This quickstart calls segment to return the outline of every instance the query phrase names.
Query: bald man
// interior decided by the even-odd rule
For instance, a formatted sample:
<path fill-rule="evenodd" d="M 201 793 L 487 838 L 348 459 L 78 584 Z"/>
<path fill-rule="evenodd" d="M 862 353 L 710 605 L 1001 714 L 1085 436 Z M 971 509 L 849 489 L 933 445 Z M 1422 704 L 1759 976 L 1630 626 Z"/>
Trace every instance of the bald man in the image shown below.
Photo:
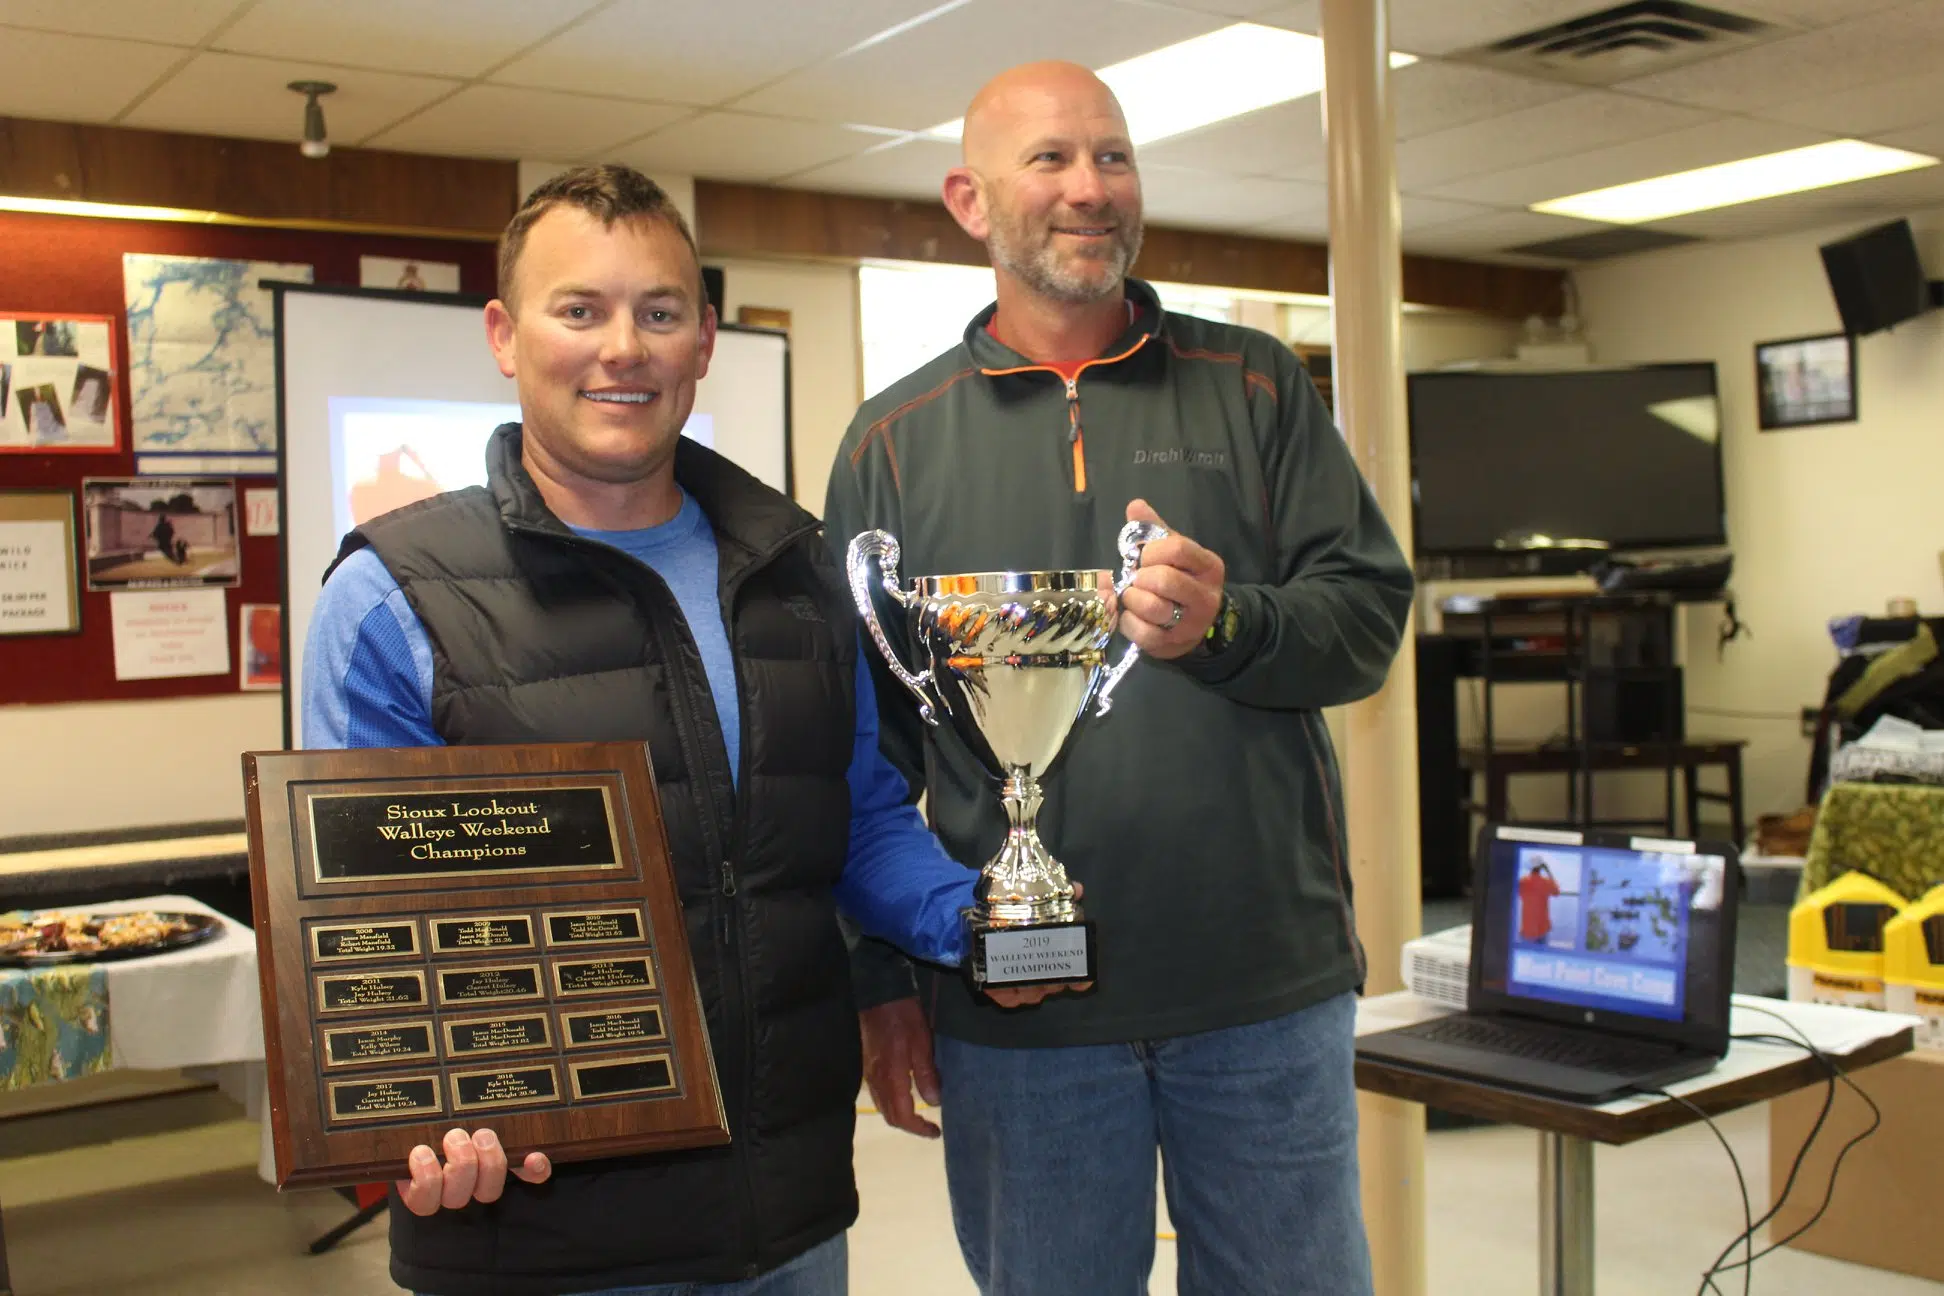
<path fill-rule="evenodd" d="M 1157 1152 L 1178 1241 L 1179 1291 L 1227 1296 L 1356 1296 L 1372 1283 L 1359 1207 L 1352 1072 L 1354 997 L 1365 970 L 1354 932 L 1337 769 L 1319 709 L 1362 699 L 1381 685 L 1400 640 L 1413 590 L 1410 569 L 1309 379 L 1289 350 L 1262 332 L 1166 313 L 1152 288 L 1128 275 L 1141 249 L 1142 192 L 1126 121 L 1111 91 L 1084 67 L 1049 62 L 1009 70 L 981 91 L 966 114 L 963 162 L 944 178 L 943 199 L 962 227 L 988 248 L 998 299 L 970 323 L 960 344 L 866 403 L 852 424 L 829 483 L 826 530 L 836 547 L 874 526 L 899 537 L 906 574 L 1110 567 L 1125 519 L 1164 520 L 1173 535 L 1148 545 L 1119 626 L 1146 656 L 1119 688 L 1112 718 L 1079 732 L 1048 785 L 1039 829 L 1085 887 L 1098 938 L 1098 985 L 1005 1011 L 938 969 L 892 965 L 868 942 L 857 959 L 868 1084 L 890 1124 L 936 1136 L 910 1092 L 942 1104 L 947 1167 L 958 1234 L 970 1270 L 988 1296 L 1146 1292 L 1155 1242 Z M 922 726 L 906 693 L 880 668 L 881 741 L 954 857 L 972 866 L 992 854 L 1007 827 L 991 782 L 951 730 Z"/>

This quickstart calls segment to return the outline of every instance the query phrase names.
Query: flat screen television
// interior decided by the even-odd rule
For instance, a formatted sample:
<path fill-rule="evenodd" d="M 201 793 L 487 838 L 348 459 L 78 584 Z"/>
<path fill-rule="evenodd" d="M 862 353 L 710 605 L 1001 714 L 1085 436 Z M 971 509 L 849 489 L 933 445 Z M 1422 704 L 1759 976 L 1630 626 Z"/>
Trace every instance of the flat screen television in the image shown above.
<path fill-rule="evenodd" d="M 1845 332 L 1855 337 L 1881 331 L 1925 312 L 1931 307 L 1930 290 L 1923 271 L 1911 224 L 1906 220 L 1896 220 L 1822 246 L 1819 250 Z"/>
<path fill-rule="evenodd" d="M 1414 373 L 1408 379 L 1416 549 L 1420 556 L 1468 556 L 1589 542 L 1592 552 L 1712 547 L 1727 544 L 1715 365 L 1711 361 L 1634 367 L 1541 371 L 1466 371 Z"/>

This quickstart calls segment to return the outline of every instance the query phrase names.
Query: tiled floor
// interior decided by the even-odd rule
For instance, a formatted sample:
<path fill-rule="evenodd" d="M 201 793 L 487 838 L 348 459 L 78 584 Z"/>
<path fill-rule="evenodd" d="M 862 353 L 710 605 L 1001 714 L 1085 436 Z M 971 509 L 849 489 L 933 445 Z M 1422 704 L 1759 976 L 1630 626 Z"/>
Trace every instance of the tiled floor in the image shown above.
<path fill-rule="evenodd" d="M 305 1256 L 305 1244 L 349 1210 L 334 1195 L 316 1192 L 278 1195 L 255 1179 L 256 1128 L 241 1120 L 224 1120 L 9 1158 L 0 1143 L 0 1196 L 19 1296 L 379 1296 L 390 1292 L 383 1225 L 366 1228 L 325 1257 Z M 1686 1130 L 1597 1154 L 1600 1296 L 1662 1296 L 1693 1291 L 1706 1262 L 1740 1229 L 1741 1207 L 1726 1158 L 1706 1130 Z M 1484 1128 L 1432 1134 L 1427 1155 L 1429 1296 L 1504 1296 L 1536 1289 L 1536 1156 L 1533 1136 L 1517 1129 Z M 858 1296 L 974 1296 L 953 1242 L 938 1146 L 899 1134 L 869 1115 L 861 1117 L 857 1153 L 864 1214 L 851 1236 L 853 1291 Z M 1759 1262 L 1754 1288 L 1765 1296 L 1823 1296 L 1833 1290 L 1877 1296 L 1940 1296 L 1943 1286 L 1784 1249 Z M 1766 1185 L 1766 1120 L 1760 1109 L 1733 1114 L 1724 1123 L 1752 1185 Z M 1151 1292 L 1173 1292 L 1173 1246 L 1159 1244 Z M 209 1098 L 156 1099 L 154 1125 L 186 1124 L 169 1112 Z M 58 1146 L 61 1130 L 25 1130 L 42 1147 Z"/>

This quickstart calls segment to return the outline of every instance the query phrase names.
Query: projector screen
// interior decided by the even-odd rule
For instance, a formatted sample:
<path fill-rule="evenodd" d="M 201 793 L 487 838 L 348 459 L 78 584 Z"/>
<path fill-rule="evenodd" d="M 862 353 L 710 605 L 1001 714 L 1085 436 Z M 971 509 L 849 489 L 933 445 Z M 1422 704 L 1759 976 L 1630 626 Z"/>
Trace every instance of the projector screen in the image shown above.
<path fill-rule="evenodd" d="M 484 445 L 497 425 L 520 418 L 514 382 L 500 375 L 486 341 L 482 298 L 277 283 L 281 525 L 284 560 L 286 744 L 296 746 L 304 644 L 321 581 L 345 533 L 364 520 L 434 493 L 485 483 Z M 684 434 L 711 447 L 784 494 L 790 494 L 787 335 L 724 324 Z"/>

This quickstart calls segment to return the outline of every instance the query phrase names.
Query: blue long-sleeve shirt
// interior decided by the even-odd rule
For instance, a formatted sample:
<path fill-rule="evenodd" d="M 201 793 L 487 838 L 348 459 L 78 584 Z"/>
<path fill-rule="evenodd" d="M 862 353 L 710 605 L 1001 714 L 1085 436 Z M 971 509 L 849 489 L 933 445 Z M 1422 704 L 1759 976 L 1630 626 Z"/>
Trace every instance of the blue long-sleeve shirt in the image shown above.
<path fill-rule="evenodd" d="M 305 649 L 302 718 L 303 744 L 309 748 L 443 746 L 431 719 L 432 651 L 427 633 L 388 570 L 369 549 L 352 554 L 331 574 L 315 606 Z M 852 801 L 850 841 L 846 864 L 835 890 L 836 905 L 862 929 L 930 962 L 956 966 L 964 958 L 963 910 L 971 904 L 975 874 L 946 855 L 911 804 L 905 780 L 879 751 L 876 697 L 861 650 L 857 683 L 857 721 L 848 776 Z M 580 533 L 626 551 L 655 570 L 676 597 L 700 648 L 729 750 L 731 770 L 737 769 L 740 738 L 735 672 L 716 594 L 716 552 L 713 532 L 694 501 L 685 497 L 682 512 L 670 523 L 640 531 Z"/>

